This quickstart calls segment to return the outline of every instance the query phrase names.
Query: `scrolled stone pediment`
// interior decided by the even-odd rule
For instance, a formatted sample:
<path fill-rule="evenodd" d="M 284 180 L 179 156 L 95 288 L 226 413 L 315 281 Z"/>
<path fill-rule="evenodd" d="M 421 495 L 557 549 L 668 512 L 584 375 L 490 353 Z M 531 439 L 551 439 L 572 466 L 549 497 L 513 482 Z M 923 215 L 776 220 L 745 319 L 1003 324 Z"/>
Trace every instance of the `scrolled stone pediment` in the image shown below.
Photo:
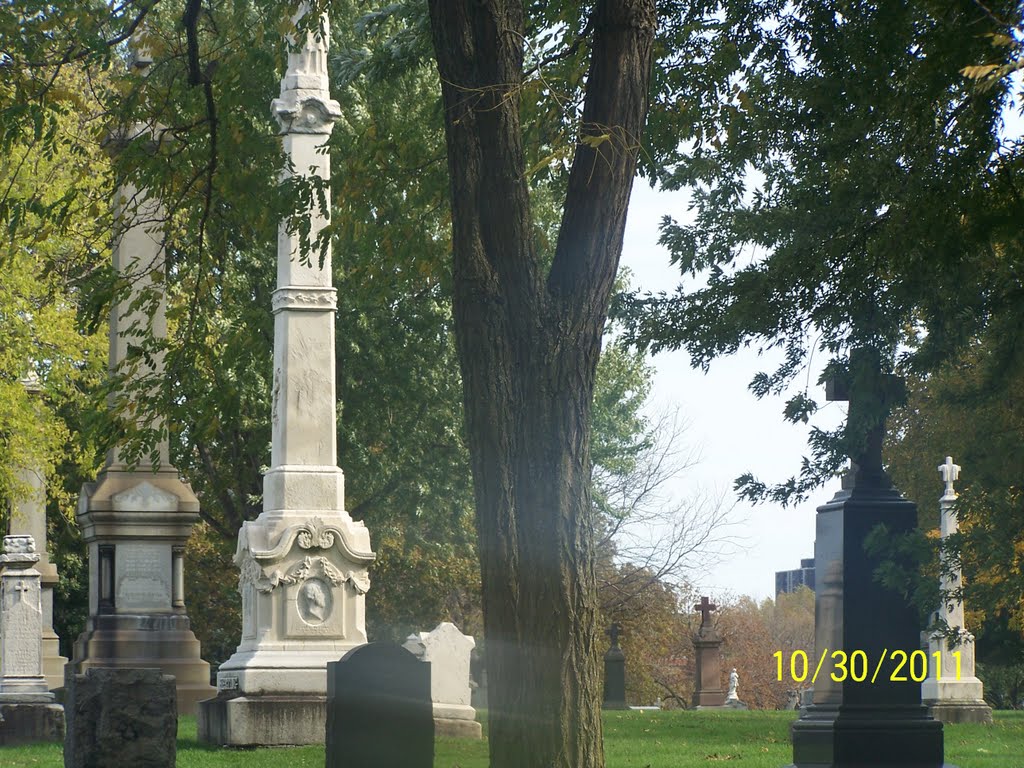
<path fill-rule="evenodd" d="M 301 550 L 310 552 L 336 549 L 343 560 L 358 566 L 369 565 L 375 558 L 375 553 L 354 549 L 346 528 L 316 516 L 297 525 L 290 526 L 281 533 L 272 549 L 263 550 L 254 548 L 243 528 L 236 554 L 236 563 L 248 552 L 256 561 L 266 567 L 275 565 L 284 560 L 295 547 Z"/>
<path fill-rule="evenodd" d="M 177 511 L 179 504 L 179 499 L 176 495 L 158 487 L 147 481 L 143 481 L 131 488 L 111 496 L 111 506 L 114 511 L 163 511 L 170 512 Z"/>

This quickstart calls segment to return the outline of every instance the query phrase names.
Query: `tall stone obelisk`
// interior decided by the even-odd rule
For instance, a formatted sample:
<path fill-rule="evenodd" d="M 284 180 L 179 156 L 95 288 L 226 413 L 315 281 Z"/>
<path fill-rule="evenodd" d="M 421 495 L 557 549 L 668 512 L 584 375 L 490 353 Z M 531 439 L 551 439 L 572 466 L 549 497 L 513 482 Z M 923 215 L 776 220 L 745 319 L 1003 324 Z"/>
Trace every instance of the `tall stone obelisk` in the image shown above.
<path fill-rule="evenodd" d="M 66 674 L 83 674 L 92 667 L 157 667 L 176 678 L 178 709 L 180 713 L 194 713 L 197 702 L 213 694 L 208 664 L 200 658 L 200 646 L 191 629 L 184 601 L 184 551 L 194 523 L 198 521 L 199 503 L 189 485 L 181 480 L 170 462 L 166 434 L 157 443 L 158 464 L 149 464 L 148 457 L 133 468 L 117 446 L 110 450 L 97 482 L 84 485 L 76 515 L 89 551 L 89 613 L 85 630 L 74 645 L 74 660 L 67 665 Z M 114 302 L 110 319 L 110 371 L 159 382 L 164 373 L 161 354 L 132 359 L 129 347 L 143 345 L 147 327 L 156 341 L 167 337 L 163 276 L 164 268 L 163 223 L 166 219 L 161 201 L 126 180 L 118 187 L 114 207 L 115 234 L 112 258 L 116 273 L 130 285 L 129 295 Z M 111 137 L 107 148 L 114 153 L 128 142 L 160 142 L 151 126 L 135 126 L 125 135 Z M 138 54 L 134 64 L 144 75 L 150 59 Z"/>
<path fill-rule="evenodd" d="M 66 659 L 59 653 L 59 639 L 53 628 L 53 591 L 59 580 L 57 568 L 49 559 L 47 544 L 46 497 L 45 472 L 39 467 L 20 469 L 19 477 L 31 491 L 27 496 L 13 505 L 9 531 L 10 535 L 27 535 L 33 537 L 39 558 L 34 568 L 40 572 L 42 619 L 42 645 L 43 673 L 50 689 L 60 688 L 63 684 Z M 21 380 L 29 395 L 38 396 L 41 388 L 38 378 L 33 372 Z"/>
<path fill-rule="evenodd" d="M 374 557 L 365 524 L 353 521 L 344 508 L 344 480 L 336 455 L 335 317 L 336 301 L 330 253 L 302 252 L 300 236 L 281 223 L 278 244 L 277 287 L 272 299 L 275 321 L 271 467 L 264 479 L 263 512 L 240 530 L 235 562 L 240 570 L 243 621 L 241 645 L 218 672 L 218 696 L 200 706 L 199 735 L 206 742 L 235 745 L 324 743 L 326 716 L 326 666 L 366 640 L 364 606 L 369 583 L 367 567 Z M 330 182 L 330 158 L 324 148 L 341 108 L 329 95 L 327 67 L 327 22 L 325 17 L 291 50 L 280 96 L 272 104 L 292 173 Z M 310 242 L 329 222 L 330 196 L 326 191 L 324 206 L 310 209 Z"/>
<path fill-rule="evenodd" d="M 992 710 L 983 697 L 983 682 L 975 676 L 975 650 L 974 637 L 966 628 L 963 601 L 947 596 L 961 586 L 962 574 L 957 566 L 949 573 L 942 573 L 940 584 L 944 597 L 936 617 L 957 633 L 957 643 L 951 648 L 944 632 L 935 632 L 929 639 L 929 675 L 922 684 L 922 699 L 932 717 L 943 722 L 992 722 Z M 943 539 L 959 531 L 955 503 L 958 497 L 953 484 L 958 479 L 961 468 L 949 456 L 938 469 L 946 488 L 940 500 L 940 534 Z"/>

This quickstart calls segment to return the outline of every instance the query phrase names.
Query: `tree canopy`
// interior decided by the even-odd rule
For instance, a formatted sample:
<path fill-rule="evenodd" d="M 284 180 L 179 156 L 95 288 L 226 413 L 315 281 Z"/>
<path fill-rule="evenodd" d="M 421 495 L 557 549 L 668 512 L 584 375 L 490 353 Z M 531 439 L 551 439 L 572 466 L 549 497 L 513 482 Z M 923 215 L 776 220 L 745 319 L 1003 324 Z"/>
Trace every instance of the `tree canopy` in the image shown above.
<path fill-rule="evenodd" d="M 705 23 L 678 54 L 690 68 L 705 68 L 705 78 L 676 72 L 677 110 L 655 117 L 678 130 L 682 141 L 657 172 L 663 186 L 692 190 L 694 219 L 665 218 L 661 239 L 688 280 L 674 295 L 635 297 L 622 303 L 633 322 L 633 339 L 653 350 L 685 347 L 697 367 L 743 346 L 783 350 L 783 364 L 750 382 L 755 395 L 784 392 L 817 353 L 826 356 L 826 377 L 849 369 L 851 350 L 868 349 L 890 371 L 898 359 L 917 370 L 931 370 L 988 321 L 1019 313 L 1007 303 L 1019 290 L 1019 280 L 1005 279 L 1021 256 L 996 246 L 1002 234 L 1020 220 L 1020 197 L 1011 181 L 1019 164 L 1019 144 L 1000 135 L 1001 116 L 1014 86 L 1005 78 L 981 90 L 960 71 L 973 62 L 1008 55 L 999 14 L 1013 19 L 1018 3 L 933 2 L 728 2 L 690 5 L 684 20 Z M 790 481 L 771 486 L 747 475 L 737 482 L 744 496 L 786 503 L 800 498 L 835 474 L 848 456 L 856 456 L 871 423 L 882 419 L 895 400 L 857 412 L 846 427 L 831 435 L 812 428 L 810 457 Z M 816 395 L 802 388 L 786 403 L 786 419 L 808 421 L 818 406 Z"/>

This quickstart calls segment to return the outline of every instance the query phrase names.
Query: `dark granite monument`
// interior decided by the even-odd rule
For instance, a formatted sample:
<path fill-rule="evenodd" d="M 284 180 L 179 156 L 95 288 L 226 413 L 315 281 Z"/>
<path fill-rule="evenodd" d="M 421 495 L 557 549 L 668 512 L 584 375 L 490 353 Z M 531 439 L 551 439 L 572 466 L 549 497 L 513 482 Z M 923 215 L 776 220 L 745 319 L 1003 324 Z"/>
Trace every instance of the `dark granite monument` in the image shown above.
<path fill-rule="evenodd" d="M 432 768 L 434 761 L 434 722 L 431 697 L 430 664 L 418 659 L 409 651 L 394 643 L 376 642 L 350 650 L 340 661 L 327 664 L 326 768 Z"/>
<path fill-rule="evenodd" d="M 710 613 L 718 608 L 710 602 L 707 596 L 703 596 L 700 603 L 694 606 L 694 610 L 700 612 L 702 617 L 701 624 L 693 638 L 693 643 L 695 650 L 695 679 L 692 706 L 696 708 L 721 707 L 725 704 L 726 691 L 721 688 L 721 649 L 722 641 L 710 619 Z"/>
<path fill-rule="evenodd" d="M 622 631 L 622 627 L 617 623 L 612 623 L 606 633 L 611 638 L 611 646 L 604 656 L 605 674 L 602 709 L 627 709 L 625 690 L 625 656 L 618 643 L 618 639 Z"/>
<path fill-rule="evenodd" d="M 916 610 L 896 592 L 881 585 L 874 576 L 879 561 L 865 553 L 865 538 L 877 526 L 884 523 L 893 535 L 905 534 L 916 526 L 917 506 L 901 497 L 883 470 L 882 455 L 885 415 L 896 398 L 898 382 L 883 373 L 877 354 L 854 352 L 848 380 L 832 382 L 828 389 L 829 400 L 850 400 L 850 426 L 865 437 L 840 491 L 817 511 L 815 561 L 818 574 L 815 629 L 816 649 L 827 657 L 814 685 L 813 701 L 792 728 L 794 768 L 851 768 L 863 766 L 938 768 L 944 764 L 942 724 L 929 717 L 921 701 L 921 686 L 908 675 L 893 681 L 895 662 L 886 662 L 897 649 L 909 654 L 919 648 L 920 634 Z M 872 673 L 879 664 L 879 673 L 856 681 L 850 673 L 838 682 L 832 676 L 831 652 L 864 652 Z"/>
<path fill-rule="evenodd" d="M 173 676 L 163 675 L 158 668 L 91 668 L 84 674 L 76 674 L 68 665 L 65 680 L 65 708 L 67 724 L 64 749 L 64 768 L 174 768 L 176 760 L 177 712 L 175 680 Z"/>

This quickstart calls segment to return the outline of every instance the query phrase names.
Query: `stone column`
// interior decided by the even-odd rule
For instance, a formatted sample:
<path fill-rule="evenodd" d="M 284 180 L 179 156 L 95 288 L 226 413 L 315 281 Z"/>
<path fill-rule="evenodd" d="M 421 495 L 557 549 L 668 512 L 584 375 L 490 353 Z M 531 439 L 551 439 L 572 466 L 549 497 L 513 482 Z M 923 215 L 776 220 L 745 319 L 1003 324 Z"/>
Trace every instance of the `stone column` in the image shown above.
<path fill-rule="evenodd" d="M 0 746 L 37 741 L 57 741 L 63 738 L 63 708 L 56 704 L 43 673 L 42 627 L 43 619 L 41 576 L 36 567 L 40 559 L 31 535 L 13 535 L 4 537 L 4 552 L 0 557 Z"/>
<path fill-rule="evenodd" d="M 41 576 L 42 636 L 43 670 L 50 690 L 63 687 L 66 658 L 60 655 L 58 638 L 53 627 L 53 591 L 59 580 L 56 566 L 50 562 L 47 549 L 46 492 L 44 470 L 39 467 L 20 470 L 19 479 L 31 489 L 27 497 L 12 505 L 9 533 L 13 535 L 30 535 L 36 543 L 39 560 L 35 567 Z M 40 388 L 38 379 L 33 372 L 21 381 L 29 393 L 38 395 Z"/>
<path fill-rule="evenodd" d="M 218 669 L 218 697 L 202 704 L 199 721 L 199 738 L 211 743 L 241 745 L 324 743 L 326 715 L 327 665 L 366 641 L 364 596 L 369 587 L 368 566 L 374 557 L 365 525 L 353 521 L 344 508 L 344 478 L 336 456 L 335 302 L 330 251 L 312 247 L 330 217 L 330 159 L 325 147 L 341 108 L 330 96 L 327 69 L 328 30 L 325 16 L 297 42 L 293 38 L 279 97 L 271 103 L 289 163 L 284 176 L 294 173 L 322 186 L 322 195 L 314 195 L 309 217 L 309 245 L 284 221 L 279 229 L 277 283 L 272 302 L 275 319 L 271 466 L 264 479 L 263 511 L 256 520 L 243 524 L 234 560 L 239 568 L 243 615 L 242 640 L 235 654 Z"/>
<path fill-rule="evenodd" d="M 76 513 L 89 553 L 89 612 L 86 629 L 76 643 L 69 673 L 82 674 L 92 668 L 156 667 L 176 680 L 179 712 L 194 713 L 198 701 L 213 695 L 208 664 L 200 658 L 200 646 L 191 629 L 181 596 L 175 594 L 174 551 L 184 546 L 199 515 L 199 500 L 170 463 L 167 436 L 162 434 L 156 446 L 156 464 L 147 457 L 135 468 L 127 463 L 119 445 L 111 449 L 97 481 L 84 486 Z M 163 357 L 158 353 L 143 359 L 130 357 L 130 348 L 145 344 L 146 328 L 158 342 L 166 337 L 163 228 L 166 216 L 161 202 L 129 182 L 122 182 L 115 197 L 113 267 L 130 286 L 129 295 L 114 302 L 110 319 L 110 372 L 160 384 L 163 376 Z M 115 153 L 129 142 L 149 142 L 154 148 L 161 138 L 152 126 L 136 126 L 127 134 L 109 139 L 108 150 Z M 134 62 L 144 74 L 150 60 L 141 54 Z M 141 425 L 159 431 L 159 421 Z"/>
<path fill-rule="evenodd" d="M 957 633 L 958 641 L 952 648 L 945 634 L 938 631 L 929 637 L 929 676 L 922 684 L 922 699 L 932 717 L 945 722 L 992 722 L 992 709 L 983 699 L 983 683 L 975 675 L 975 652 L 974 637 L 965 627 L 963 601 L 946 596 L 934 618 Z M 958 522 L 955 507 L 957 496 L 953 483 L 958 479 L 961 467 L 953 463 L 952 457 L 946 457 L 945 463 L 939 466 L 938 470 L 945 484 L 945 491 L 940 500 L 940 532 L 943 539 L 958 532 Z M 942 595 L 949 595 L 961 586 L 962 576 L 959 566 L 947 574 L 943 557 L 944 568 L 940 581 Z"/>

